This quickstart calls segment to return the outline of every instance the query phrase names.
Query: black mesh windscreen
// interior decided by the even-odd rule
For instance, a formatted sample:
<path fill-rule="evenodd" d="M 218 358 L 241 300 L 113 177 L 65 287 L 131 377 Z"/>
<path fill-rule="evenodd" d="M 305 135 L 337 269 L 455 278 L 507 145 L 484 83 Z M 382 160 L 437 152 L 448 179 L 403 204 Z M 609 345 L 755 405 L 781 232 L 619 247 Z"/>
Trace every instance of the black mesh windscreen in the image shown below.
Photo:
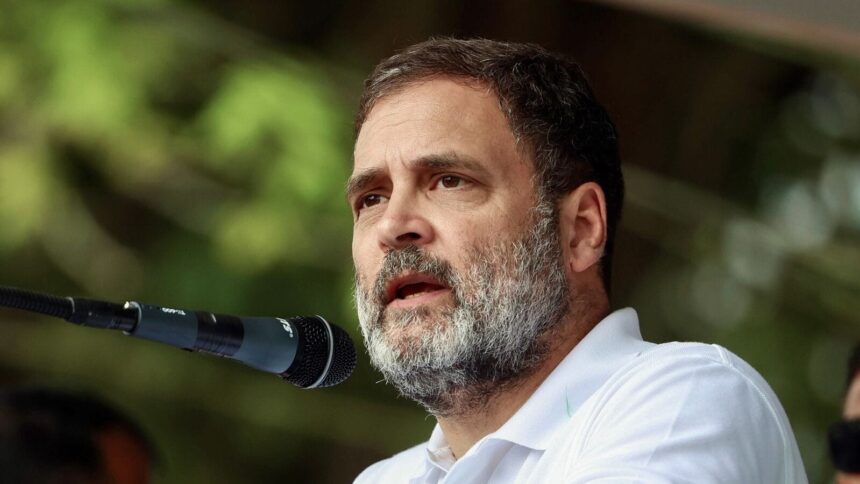
<path fill-rule="evenodd" d="M 325 322 L 318 317 L 302 317 L 291 319 L 298 329 L 299 345 L 295 360 L 288 370 L 280 375 L 287 381 L 303 388 L 309 387 L 321 377 L 328 361 L 329 353 L 329 337 Z M 334 340 L 332 361 L 328 373 L 319 387 L 328 387 L 340 383 L 350 376 L 355 366 L 356 358 L 354 347 L 349 335 L 341 328 L 331 325 Z"/>
<path fill-rule="evenodd" d="M 322 387 L 327 387 L 339 384 L 345 380 L 350 376 L 356 365 L 356 355 L 354 346 L 352 341 L 348 334 L 340 327 L 332 325 L 332 332 L 334 336 L 334 352 L 331 365 L 327 376 L 319 386 Z"/>
<path fill-rule="evenodd" d="M 304 317 L 300 318 L 291 318 L 298 331 L 299 344 L 295 360 L 288 370 L 281 375 L 286 381 L 303 388 L 310 386 L 319 379 L 327 363 L 329 347 L 328 342 L 328 333 L 325 327 L 325 323 L 315 317 Z"/>

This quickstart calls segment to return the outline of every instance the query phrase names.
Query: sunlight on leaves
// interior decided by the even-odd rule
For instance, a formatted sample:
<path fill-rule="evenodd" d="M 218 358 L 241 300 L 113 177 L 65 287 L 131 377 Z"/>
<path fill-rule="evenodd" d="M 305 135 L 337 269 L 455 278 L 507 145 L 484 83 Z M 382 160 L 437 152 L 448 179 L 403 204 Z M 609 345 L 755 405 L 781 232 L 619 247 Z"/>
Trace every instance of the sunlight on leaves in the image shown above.
<path fill-rule="evenodd" d="M 37 147 L 29 145 L 23 146 L 0 146 L 0 224 L 3 228 L 0 232 L 0 244 L 8 250 L 29 242 L 41 228 L 52 205 L 57 187 L 46 153 Z"/>

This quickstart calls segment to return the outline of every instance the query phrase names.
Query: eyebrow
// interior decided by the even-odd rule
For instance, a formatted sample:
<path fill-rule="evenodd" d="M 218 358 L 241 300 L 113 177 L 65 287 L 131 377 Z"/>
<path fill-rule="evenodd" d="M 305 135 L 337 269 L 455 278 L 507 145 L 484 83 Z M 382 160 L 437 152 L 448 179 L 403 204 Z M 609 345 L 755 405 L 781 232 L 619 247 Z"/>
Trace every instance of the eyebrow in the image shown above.
<path fill-rule="evenodd" d="M 444 153 L 431 154 L 417 158 L 408 162 L 411 168 L 416 169 L 435 170 L 464 169 L 481 174 L 489 174 L 488 170 L 474 159 L 454 152 L 442 152 Z M 347 183 L 346 188 L 346 196 L 347 200 L 351 200 L 355 195 L 365 189 L 386 172 L 383 168 L 369 168 L 358 173 L 352 176 Z"/>

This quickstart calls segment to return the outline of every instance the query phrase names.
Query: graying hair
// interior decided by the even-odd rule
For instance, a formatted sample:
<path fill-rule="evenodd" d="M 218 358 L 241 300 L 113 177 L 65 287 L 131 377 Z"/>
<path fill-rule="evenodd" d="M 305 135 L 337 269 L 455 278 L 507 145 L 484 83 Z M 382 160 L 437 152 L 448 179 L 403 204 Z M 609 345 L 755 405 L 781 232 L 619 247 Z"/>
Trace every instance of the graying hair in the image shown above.
<path fill-rule="evenodd" d="M 495 93 L 516 139 L 533 159 L 538 191 L 555 202 L 585 182 L 594 181 L 603 189 L 607 207 L 607 238 L 600 269 L 607 294 L 610 288 L 611 258 L 617 226 L 620 218 L 624 192 L 616 130 L 607 113 L 597 101 L 579 65 L 561 56 L 551 53 L 536 45 L 500 42 L 484 39 L 435 38 L 409 47 L 378 64 L 365 82 L 354 126 L 356 137 L 373 107 L 381 98 L 395 94 L 412 84 L 435 78 L 450 78 L 472 85 L 486 86 Z"/>

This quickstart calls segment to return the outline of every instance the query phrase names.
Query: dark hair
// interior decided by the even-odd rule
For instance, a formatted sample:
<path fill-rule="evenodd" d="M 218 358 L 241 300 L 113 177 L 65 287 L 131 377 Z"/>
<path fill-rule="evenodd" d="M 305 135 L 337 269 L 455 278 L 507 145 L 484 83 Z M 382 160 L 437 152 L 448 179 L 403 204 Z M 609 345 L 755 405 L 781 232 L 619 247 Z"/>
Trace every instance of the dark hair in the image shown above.
<path fill-rule="evenodd" d="M 355 121 L 356 136 L 377 101 L 415 83 L 435 78 L 446 77 L 484 84 L 494 91 L 518 143 L 524 142 L 533 155 L 539 191 L 555 202 L 585 182 L 595 181 L 605 193 L 607 209 L 607 239 L 601 267 L 604 286 L 609 291 L 613 242 L 621 211 L 624 189 L 615 127 L 603 107 L 599 105 L 579 65 L 533 44 L 508 43 L 482 39 L 468 39 L 436 38 L 411 46 L 378 64 L 366 81 Z"/>
<path fill-rule="evenodd" d="M 44 388 L 20 388 L 0 392 L 0 481 L 21 483 L 74 482 L 99 481 L 103 476 L 104 470 L 102 456 L 97 439 L 100 433 L 114 429 L 124 431 L 140 444 L 152 465 L 157 462 L 156 451 L 149 440 L 135 423 L 99 399 L 89 395 Z"/>

